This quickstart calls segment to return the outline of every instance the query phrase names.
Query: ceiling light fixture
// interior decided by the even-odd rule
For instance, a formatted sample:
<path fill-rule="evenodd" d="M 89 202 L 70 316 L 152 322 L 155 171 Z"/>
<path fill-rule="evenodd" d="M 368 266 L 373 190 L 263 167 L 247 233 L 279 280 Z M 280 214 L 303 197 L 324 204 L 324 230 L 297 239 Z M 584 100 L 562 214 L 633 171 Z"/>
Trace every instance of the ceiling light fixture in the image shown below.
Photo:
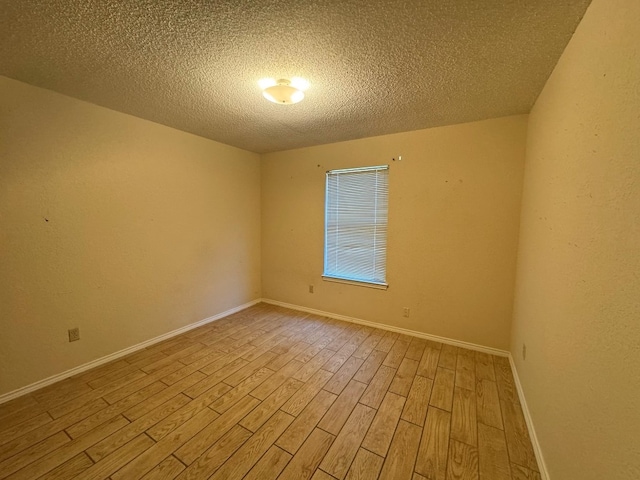
<path fill-rule="evenodd" d="M 261 79 L 258 83 L 263 90 L 263 96 L 268 100 L 274 103 L 285 105 L 294 104 L 300 102 L 304 97 L 304 92 L 309 88 L 309 82 L 299 77 L 294 77 L 290 80 L 286 79 L 281 79 L 277 80 L 270 78 Z"/>

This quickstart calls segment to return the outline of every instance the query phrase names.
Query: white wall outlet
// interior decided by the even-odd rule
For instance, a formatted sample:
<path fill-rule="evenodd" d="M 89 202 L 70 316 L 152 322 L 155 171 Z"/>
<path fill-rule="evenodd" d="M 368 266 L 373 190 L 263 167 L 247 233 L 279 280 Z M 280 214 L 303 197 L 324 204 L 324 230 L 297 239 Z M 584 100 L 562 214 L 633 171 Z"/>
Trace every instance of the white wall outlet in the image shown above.
<path fill-rule="evenodd" d="M 68 334 L 69 342 L 79 341 L 80 340 L 80 336 L 79 329 L 77 326 L 76 328 L 70 329 L 68 330 Z"/>
<path fill-rule="evenodd" d="M 309 293 L 314 293 L 314 286 L 312 283 L 310 286 L 309 284 L 309 290 L 308 288 Z"/>
<path fill-rule="evenodd" d="M 403 310 L 403 316 L 408 318 L 410 315 L 410 308 L 406 307 L 404 307 Z"/>

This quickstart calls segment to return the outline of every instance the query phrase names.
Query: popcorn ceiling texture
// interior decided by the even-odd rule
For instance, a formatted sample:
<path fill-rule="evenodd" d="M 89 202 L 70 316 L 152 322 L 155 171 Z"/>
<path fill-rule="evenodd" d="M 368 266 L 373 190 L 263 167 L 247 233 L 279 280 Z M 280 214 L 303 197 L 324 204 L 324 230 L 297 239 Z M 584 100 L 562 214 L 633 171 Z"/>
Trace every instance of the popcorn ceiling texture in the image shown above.
<path fill-rule="evenodd" d="M 261 153 L 529 112 L 590 1 L 586 0 L 486 0 L 442 1 L 270 0 L 250 1 L 170 0 L 88 1 L 0 0 L 0 74 L 238 147 Z M 302 104 L 283 107 L 264 100 L 256 82 L 259 78 L 302 76 L 313 84 Z"/>

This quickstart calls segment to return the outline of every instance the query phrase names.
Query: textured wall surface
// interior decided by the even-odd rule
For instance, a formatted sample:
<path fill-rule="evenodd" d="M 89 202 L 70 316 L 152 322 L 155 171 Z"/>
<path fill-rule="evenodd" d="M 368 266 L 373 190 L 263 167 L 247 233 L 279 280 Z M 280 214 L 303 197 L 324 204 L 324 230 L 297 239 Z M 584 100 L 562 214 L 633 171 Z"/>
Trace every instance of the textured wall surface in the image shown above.
<path fill-rule="evenodd" d="M 371 138 L 264 155 L 262 162 L 262 273 L 263 297 L 507 350 L 509 342 L 527 118 L 523 115 L 453 126 Z M 389 286 L 387 291 L 323 281 L 323 261 L 325 172 L 330 169 L 377 165 L 390 164 L 387 275 Z M 403 318 L 403 306 L 411 309 L 410 318 Z M 315 284 L 315 294 L 308 293 L 308 284 Z M 402 154 L 403 161 L 391 161 Z"/>
<path fill-rule="evenodd" d="M 112 0 L 94 1 L 0 0 L 0 74 L 255 152 L 275 151 L 529 112 L 590 0 L 458 0 L 454 1 L 426 0 L 393 1 L 383 0 L 224 0 Z M 302 104 L 284 107 L 264 101 L 256 82 L 263 77 L 288 78 L 298 75 L 307 78 L 313 84 Z"/>
<path fill-rule="evenodd" d="M 512 351 L 552 480 L 638 480 L 640 471 L 640 115 L 640 3 L 636 0 L 594 0 L 530 114 L 512 344 Z M 522 359 L 522 343 L 527 345 L 526 361 Z"/>
<path fill-rule="evenodd" d="M 260 297 L 260 168 L 258 155 L 1 77 L 0 81 L 0 395 Z M 67 329 L 80 326 L 81 341 L 67 342 Z"/>

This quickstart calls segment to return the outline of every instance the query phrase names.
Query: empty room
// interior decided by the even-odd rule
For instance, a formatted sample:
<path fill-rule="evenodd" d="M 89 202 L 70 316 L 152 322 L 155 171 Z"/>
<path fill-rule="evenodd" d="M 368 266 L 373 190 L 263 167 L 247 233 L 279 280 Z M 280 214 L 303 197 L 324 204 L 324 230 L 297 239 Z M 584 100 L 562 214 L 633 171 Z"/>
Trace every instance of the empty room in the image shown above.
<path fill-rule="evenodd" d="M 640 480 L 640 2 L 636 0 L 370 0 L 234 0 L 80 1 L 0 1 L 0 480 L 62 479 L 373 480 Z"/>

